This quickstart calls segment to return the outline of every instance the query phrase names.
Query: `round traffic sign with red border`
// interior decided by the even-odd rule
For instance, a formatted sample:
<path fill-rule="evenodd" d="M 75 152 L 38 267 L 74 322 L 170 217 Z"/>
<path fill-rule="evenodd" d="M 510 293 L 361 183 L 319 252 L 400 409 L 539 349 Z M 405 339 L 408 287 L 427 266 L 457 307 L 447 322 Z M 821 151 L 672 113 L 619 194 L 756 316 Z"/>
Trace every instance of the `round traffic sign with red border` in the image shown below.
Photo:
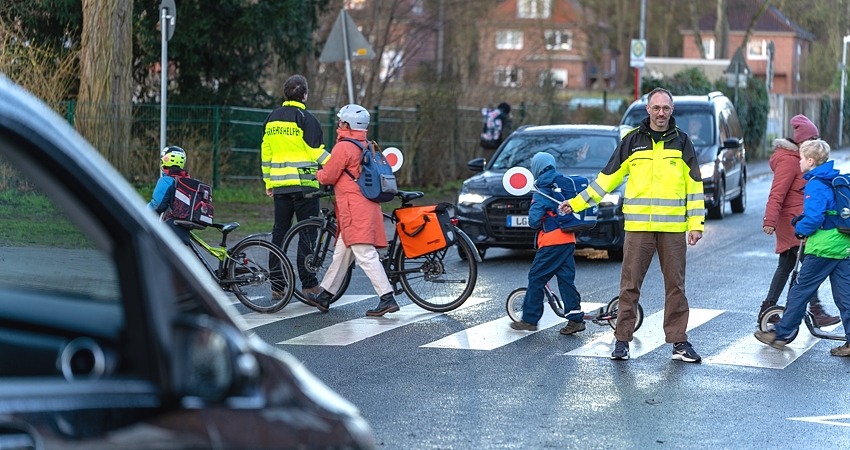
<path fill-rule="evenodd" d="M 402 152 L 396 147 L 387 147 L 382 152 L 387 161 L 391 167 L 393 172 L 397 172 L 402 166 L 404 160 Z"/>
<path fill-rule="evenodd" d="M 525 195 L 532 190 L 534 181 L 532 173 L 527 168 L 521 167 L 515 167 L 508 170 L 503 177 L 502 183 L 505 190 L 512 195 L 517 196 Z"/>

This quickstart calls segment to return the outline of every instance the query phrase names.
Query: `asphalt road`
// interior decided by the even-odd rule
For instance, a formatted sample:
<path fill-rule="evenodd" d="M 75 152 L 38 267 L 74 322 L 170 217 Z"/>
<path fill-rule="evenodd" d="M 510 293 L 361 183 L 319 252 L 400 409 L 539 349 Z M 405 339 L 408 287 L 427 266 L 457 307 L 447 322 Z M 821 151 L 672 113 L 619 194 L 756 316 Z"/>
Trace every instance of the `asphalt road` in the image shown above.
<path fill-rule="evenodd" d="M 850 447 L 850 358 L 831 357 L 828 350 L 842 342 L 815 339 L 805 330 L 784 352 L 762 345 L 753 338 L 757 313 L 776 265 L 773 237 L 761 233 L 761 219 L 770 182 L 769 169 L 764 162 L 749 165 L 748 210 L 707 224 L 704 240 L 689 249 L 687 260 L 687 292 L 691 307 L 689 339 L 704 359 L 700 365 L 671 361 L 671 346 L 662 340 L 663 283 L 656 261 L 646 278 L 641 302 L 647 316 L 632 345 L 631 361 L 610 361 L 612 330 L 606 325 L 587 324 L 587 330 L 571 337 L 557 334 L 564 320 L 545 316 L 540 330 L 532 333 L 509 330 L 503 303 L 509 292 L 523 285 L 533 253 L 491 249 L 481 266 L 474 296 L 461 309 L 445 314 L 427 313 L 401 296 L 402 311 L 382 318 L 364 318 L 364 313 L 378 301 L 359 268 L 347 294 L 325 315 L 297 302 L 270 316 L 242 311 L 246 322 L 259 336 L 296 356 L 328 385 L 358 406 L 375 430 L 380 449 L 672 448 L 758 448 L 833 449 Z M 617 294 L 620 264 L 606 260 L 603 254 L 589 252 L 577 259 L 577 283 L 586 309 L 595 304 L 604 304 Z M 820 290 L 828 311 L 836 314 L 827 282 Z M 844 171 L 850 171 L 847 152 L 834 152 Z"/>

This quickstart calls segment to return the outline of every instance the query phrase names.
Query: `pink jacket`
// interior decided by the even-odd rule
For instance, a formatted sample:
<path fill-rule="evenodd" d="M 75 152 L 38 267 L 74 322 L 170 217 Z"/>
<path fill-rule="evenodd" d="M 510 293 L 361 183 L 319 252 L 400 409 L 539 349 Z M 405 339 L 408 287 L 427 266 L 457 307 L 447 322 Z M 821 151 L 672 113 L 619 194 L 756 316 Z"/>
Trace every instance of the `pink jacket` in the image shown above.
<path fill-rule="evenodd" d="M 781 253 L 800 244 L 799 240 L 795 236 L 794 228 L 791 224 L 791 219 L 803 212 L 803 189 L 806 183 L 800 170 L 800 157 L 797 145 L 786 139 L 777 139 L 773 141 L 774 152 L 769 161 L 770 168 L 774 172 L 774 176 L 767 201 L 763 226 L 770 226 L 775 228 L 776 245 L 776 253 Z"/>
<path fill-rule="evenodd" d="M 347 168 L 355 177 L 359 177 L 361 150 L 353 143 L 340 140 L 344 138 L 350 138 L 360 141 L 362 145 L 366 146 L 366 130 L 337 130 L 337 141 L 332 150 L 330 159 L 316 174 L 318 181 L 324 185 L 333 185 L 335 197 L 335 209 L 338 222 L 338 230 L 347 246 L 354 244 L 370 244 L 378 248 L 387 247 L 388 241 L 384 226 L 381 205 L 365 198 L 361 193 L 359 186 L 343 169 Z"/>

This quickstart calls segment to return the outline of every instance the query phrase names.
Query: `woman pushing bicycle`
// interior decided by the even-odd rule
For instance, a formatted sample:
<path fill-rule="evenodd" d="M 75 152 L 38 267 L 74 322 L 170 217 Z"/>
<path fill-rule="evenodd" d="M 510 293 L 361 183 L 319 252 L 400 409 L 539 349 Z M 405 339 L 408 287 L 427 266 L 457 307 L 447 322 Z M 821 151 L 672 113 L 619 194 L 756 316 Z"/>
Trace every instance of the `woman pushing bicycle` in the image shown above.
<path fill-rule="evenodd" d="M 575 242 L 574 233 L 561 230 L 558 219 L 558 203 L 550 198 L 560 195 L 553 187 L 556 179 L 563 176 L 556 168 L 556 162 L 553 156 L 544 152 L 539 152 L 532 157 L 531 170 L 536 186 L 528 216 L 529 227 L 538 229 L 535 239 L 536 253 L 528 274 L 528 285 L 523 307 L 522 321 L 509 323 L 513 330 L 535 331 L 544 309 L 544 286 L 552 276 L 556 276 L 568 323 L 560 330 L 560 334 L 569 335 L 585 330 L 584 316 L 580 304 L 581 296 L 575 286 L 575 264 L 574 260 Z"/>
<path fill-rule="evenodd" d="M 364 107 L 354 104 L 350 104 L 341 108 L 338 115 L 337 141 L 326 164 L 315 175 L 322 185 L 334 185 L 335 208 L 339 229 L 332 262 L 320 284 L 322 291 L 317 295 L 308 295 L 307 301 L 324 313 L 329 310 L 330 302 L 341 287 L 347 270 L 354 259 L 367 276 L 380 299 L 376 307 L 367 311 L 366 316 L 380 316 L 400 310 L 376 248 L 385 248 L 388 243 L 380 205 L 364 197 L 357 182 L 346 174 L 346 170 L 359 177 L 361 168 L 360 163 L 362 151 L 353 143 L 342 139 L 356 139 L 364 146 L 368 145 L 367 130 L 370 120 L 370 114 Z"/>

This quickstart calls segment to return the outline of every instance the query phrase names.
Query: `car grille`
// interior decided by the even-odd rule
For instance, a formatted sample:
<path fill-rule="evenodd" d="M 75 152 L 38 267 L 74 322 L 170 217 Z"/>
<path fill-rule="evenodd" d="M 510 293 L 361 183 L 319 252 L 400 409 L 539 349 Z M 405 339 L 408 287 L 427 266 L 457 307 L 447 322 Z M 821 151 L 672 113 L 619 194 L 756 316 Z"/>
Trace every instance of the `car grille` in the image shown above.
<path fill-rule="evenodd" d="M 497 241 L 518 242 L 527 242 L 530 246 L 533 242 L 536 231 L 530 228 L 524 227 L 507 227 L 507 216 L 512 215 L 520 215 L 527 216 L 530 206 L 531 198 L 499 198 L 490 203 L 487 207 L 486 212 L 493 236 Z"/>

